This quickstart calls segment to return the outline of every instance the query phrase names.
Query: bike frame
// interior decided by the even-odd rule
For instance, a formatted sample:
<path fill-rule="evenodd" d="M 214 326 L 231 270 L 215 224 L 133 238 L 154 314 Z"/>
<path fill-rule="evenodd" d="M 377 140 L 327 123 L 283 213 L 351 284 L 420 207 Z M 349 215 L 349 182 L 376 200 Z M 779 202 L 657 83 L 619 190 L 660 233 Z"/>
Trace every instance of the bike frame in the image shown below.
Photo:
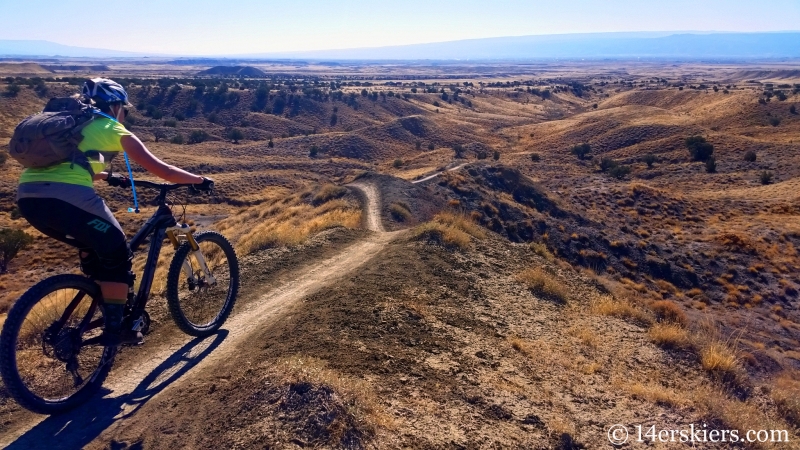
<path fill-rule="evenodd" d="M 129 244 L 131 251 L 135 252 L 144 244 L 148 237 L 152 235 L 150 246 L 139 289 L 135 297 L 129 300 L 131 309 L 130 316 L 141 317 L 147 305 L 159 255 L 165 239 L 168 239 L 176 250 L 182 242 L 188 242 L 202 270 L 209 281 L 213 283 L 214 279 L 196 242 L 189 228 L 186 224 L 179 226 L 173 215 L 172 211 L 166 201 L 166 195 L 168 191 L 189 185 L 180 185 L 160 184 L 143 181 L 133 181 L 139 186 L 155 188 L 160 190 L 157 200 L 158 208 L 131 240 Z M 80 334 L 103 325 L 103 319 L 90 320 L 97 308 L 99 299 L 95 296 L 85 316 L 78 327 Z M 79 292 L 67 307 L 59 320 L 54 325 L 53 329 L 57 331 L 63 326 L 86 294 Z M 182 266 L 188 279 L 194 280 L 194 274 L 191 265 L 185 260 Z"/>

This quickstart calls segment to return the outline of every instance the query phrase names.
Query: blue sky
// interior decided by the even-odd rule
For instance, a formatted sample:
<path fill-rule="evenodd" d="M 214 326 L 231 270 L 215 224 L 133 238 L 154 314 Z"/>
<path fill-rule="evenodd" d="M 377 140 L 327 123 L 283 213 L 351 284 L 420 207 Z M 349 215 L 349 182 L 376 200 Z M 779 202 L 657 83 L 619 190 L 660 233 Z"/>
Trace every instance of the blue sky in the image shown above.
<path fill-rule="evenodd" d="M 783 31 L 800 29 L 800 0 L 771 0 L 758 2 L 751 0 L 568 0 L 534 1 L 506 0 L 411 0 L 393 1 L 317 0 L 271 1 L 243 0 L 223 2 L 216 0 L 192 0 L 162 1 L 150 0 L 90 2 L 67 0 L 0 0 L 0 39 L 47 40 L 68 45 L 131 51 L 183 54 L 232 54 L 386 46 L 489 37 L 546 34 L 633 31 L 693 30 L 702 31 Z"/>

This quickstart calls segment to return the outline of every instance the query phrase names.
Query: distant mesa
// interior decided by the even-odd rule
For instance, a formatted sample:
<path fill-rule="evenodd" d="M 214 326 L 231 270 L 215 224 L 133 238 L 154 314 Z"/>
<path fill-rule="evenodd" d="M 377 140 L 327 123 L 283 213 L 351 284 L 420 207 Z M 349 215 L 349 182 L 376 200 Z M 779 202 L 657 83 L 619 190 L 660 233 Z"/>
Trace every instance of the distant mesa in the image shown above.
<path fill-rule="evenodd" d="M 54 72 L 105 72 L 112 70 L 106 65 L 44 65 L 44 64 L 40 66 L 47 70 Z"/>
<path fill-rule="evenodd" d="M 232 76 L 237 76 L 257 78 L 265 77 L 266 73 L 256 68 L 249 66 L 216 66 L 197 73 L 197 75 L 209 75 Z"/>
<path fill-rule="evenodd" d="M 16 75 L 33 75 L 48 74 L 53 73 L 49 70 L 36 63 L 0 63 L 0 74 L 7 75 L 13 74 Z"/>

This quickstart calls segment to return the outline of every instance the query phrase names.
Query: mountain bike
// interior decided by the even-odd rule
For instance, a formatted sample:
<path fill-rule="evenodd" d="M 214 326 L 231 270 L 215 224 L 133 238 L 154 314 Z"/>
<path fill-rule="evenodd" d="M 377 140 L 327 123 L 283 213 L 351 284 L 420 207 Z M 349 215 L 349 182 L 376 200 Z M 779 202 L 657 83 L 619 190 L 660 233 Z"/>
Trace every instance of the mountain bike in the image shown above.
<path fill-rule="evenodd" d="M 50 414 L 66 411 L 83 403 L 99 390 L 110 370 L 118 351 L 117 347 L 99 345 L 97 341 L 104 325 L 102 296 L 98 285 L 90 277 L 72 274 L 61 274 L 40 281 L 18 299 L 9 312 L 0 334 L 0 374 L 10 395 L 22 406 L 37 413 Z M 185 221 L 186 209 L 176 221 L 167 199 L 167 193 L 182 188 L 193 188 L 187 184 L 164 184 L 133 180 L 135 186 L 158 190 L 157 209 L 130 241 L 130 249 L 135 252 L 150 238 L 150 245 L 137 294 L 133 294 L 135 274 L 131 278 L 123 324 L 147 335 L 151 321 L 146 309 L 163 241 L 168 240 L 176 250 L 167 272 L 165 296 L 170 314 L 179 329 L 192 336 L 206 336 L 215 332 L 225 321 L 233 308 L 239 285 L 239 267 L 234 248 L 223 235 L 212 231 L 193 233 Z"/>

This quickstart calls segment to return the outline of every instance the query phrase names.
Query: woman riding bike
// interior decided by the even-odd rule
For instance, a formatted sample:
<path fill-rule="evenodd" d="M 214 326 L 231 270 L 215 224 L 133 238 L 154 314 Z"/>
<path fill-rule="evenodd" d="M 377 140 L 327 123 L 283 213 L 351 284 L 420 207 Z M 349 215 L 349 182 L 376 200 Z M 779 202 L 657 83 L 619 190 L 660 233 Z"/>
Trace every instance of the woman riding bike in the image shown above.
<path fill-rule="evenodd" d="M 93 188 L 93 180 L 108 180 L 110 173 L 104 172 L 105 164 L 120 152 L 124 152 L 147 171 L 169 182 L 184 184 L 195 184 L 198 190 L 208 190 L 214 181 L 167 164 L 152 154 L 138 138 L 121 124 L 127 112 L 126 107 L 130 106 L 125 88 L 110 79 L 94 78 L 84 82 L 82 92 L 85 102 L 92 102 L 100 112 L 81 132 L 82 136 L 78 149 L 88 158 L 92 173 L 86 167 L 68 161 L 44 168 L 27 168 L 22 172 L 18 186 L 17 202 L 20 213 L 31 225 L 44 234 L 78 248 L 82 271 L 96 281 L 102 291 L 105 322 L 103 331 L 98 343 L 105 346 L 142 343 L 142 333 L 123 326 L 123 312 L 129 288 L 133 281 L 132 266 L 132 255 L 122 228 L 109 209 Z"/>

